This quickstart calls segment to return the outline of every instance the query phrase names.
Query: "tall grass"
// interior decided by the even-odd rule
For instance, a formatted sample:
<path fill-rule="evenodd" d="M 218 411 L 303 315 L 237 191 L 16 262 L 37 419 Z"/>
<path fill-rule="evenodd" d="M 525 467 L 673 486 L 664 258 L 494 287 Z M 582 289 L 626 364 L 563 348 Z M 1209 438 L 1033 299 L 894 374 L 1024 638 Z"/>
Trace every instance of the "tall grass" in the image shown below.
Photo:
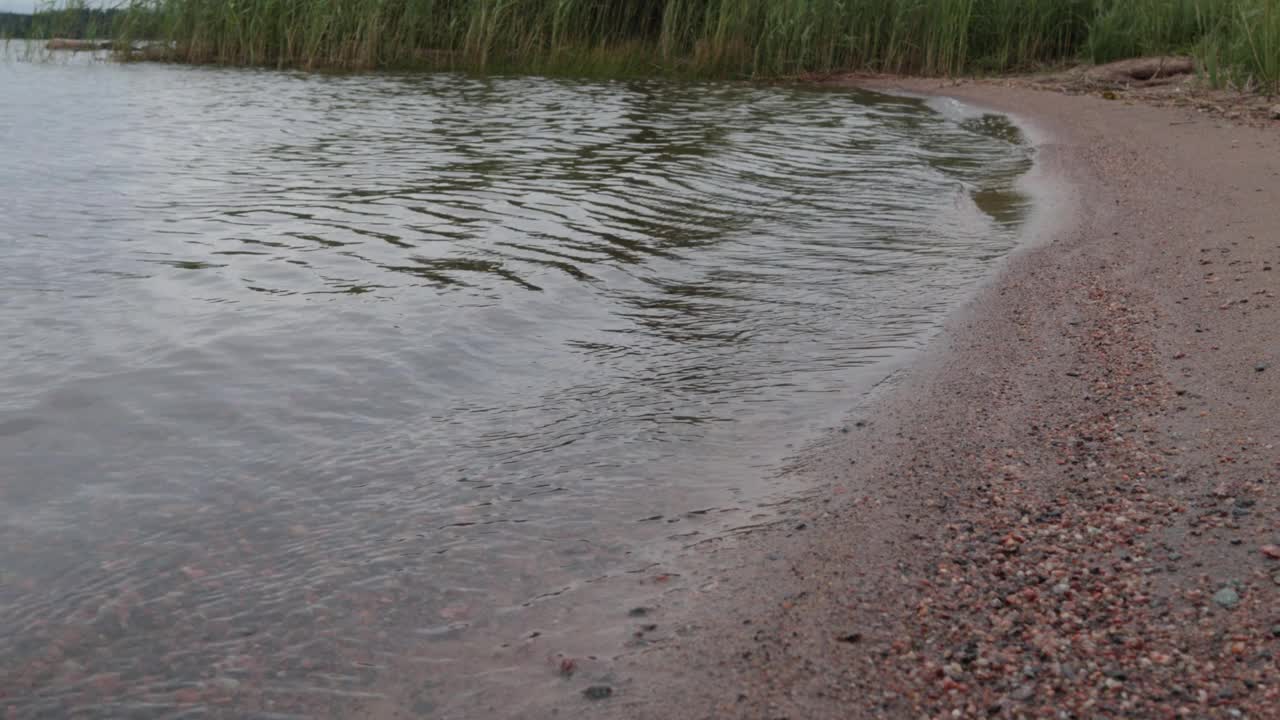
<path fill-rule="evenodd" d="M 1263 0 L 1252 4 L 1240 3 L 1226 22 L 1236 31 L 1223 34 L 1228 47 L 1222 51 L 1226 56 L 1226 64 L 1249 74 L 1245 81 L 1256 81 L 1274 93 L 1280 93 L 1280 0 Z"/>
<path fill-rule="evenodd" d="M 308 68 L 438 67 L 733 76 L 780 76 L 864 69 L 929 74 L 1008 71 L 1079 58 L 1104 61 L 1132 55 L 1172 51 L 1195 52 L 1228 79 L 1274 85 L 1280 81 L 1280 0 L 123 0 L 124 20 L 113 29 L 121 40 L 161 39 L 166 57 L 187 62 L 294 66 Z"/>
<path fill-rule="evenodd" d="M 21 37 L 39 38 L 58 37 L 92 40 L 109 40 L 125 28 L 127 19 L 134 23 L 134 11 L 121 9 L 96 7 L 85 0 L 63 0 L 55 4 L 51 1 L 34 3 L 35 13 L 24 17 L 26 21 Z"/>

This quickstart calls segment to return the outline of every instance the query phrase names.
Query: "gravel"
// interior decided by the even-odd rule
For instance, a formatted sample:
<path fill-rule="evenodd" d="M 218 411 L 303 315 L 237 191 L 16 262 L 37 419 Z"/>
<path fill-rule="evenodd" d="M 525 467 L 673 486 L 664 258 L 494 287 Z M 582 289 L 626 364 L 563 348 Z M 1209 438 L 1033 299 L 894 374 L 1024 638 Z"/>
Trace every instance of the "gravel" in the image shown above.
<path fill-rule="evenodd" d="M 947 87 L 942 92 L 1034 118 L 1055 138 L 1040 148 L 1041 161 L 1064 184 L 1053 186 L 1071 215 L 1036 246 L 1012 257 L 995 281 L 950 322 L 928 358 L 896 385 L 863 433 L 839 434 L 832 446 L 796 465 L 801 476 L 826 479 L 811 503 L 792 503 L 790 523 L 776 531 L 742 535 L 735 546 L 707 551 L 704 587 L 682 598 L 691 632 L 621 662 L 632 676 L 625 717 L 845 718 L 1100 717 L 1273 718 L 1279 704 L 1280 573 L 1264 546 L 1275 545 L 1280 501 L 1279 375 L 1268 372 L 1240 383 L 1240 370 L 1272 352 L 1280 305 L 1262 263 L 1280 258 L 1273 213 L 1280 196 L 1270 159 L 1280 156 L 1280 132 L 1215 125 L 1187 112 L 1077 98 L 994 83 Z M 831 642 L 851 625 L 860 629 L 857 644 Z M 787 529 L 821 514 L 827 519 L 799 535 Z M 910 90 L 937 91 L 931 81 L 909 81 Z"/>

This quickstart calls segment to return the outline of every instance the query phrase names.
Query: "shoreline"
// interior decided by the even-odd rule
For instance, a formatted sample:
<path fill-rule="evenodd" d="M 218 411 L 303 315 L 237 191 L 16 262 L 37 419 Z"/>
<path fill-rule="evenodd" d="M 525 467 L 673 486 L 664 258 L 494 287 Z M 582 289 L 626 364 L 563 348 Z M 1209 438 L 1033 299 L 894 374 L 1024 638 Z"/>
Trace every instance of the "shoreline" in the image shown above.
<path fill-rule="evenodd" d="M 1123 103 L 985 82 L 961 85 L 903 78 L 854 78 L 842 84 L 872 90 L 947 97 L 1025 119 L 1046 133 L 1036 168 L 1077 191 L 1069 221 L 1039 228 L 960 311 L 869 417 L 804 460 L 797 470 L 815 485 L 785 526 L 707 548 L 702 588 L 659 608 L 653 621 L 675 626 L 668 638 L 618 659 L 619 695 L 591 710 L 616 717 L 1019 717 L 1023 716 L 1268 717 L 1280 700 L 1280 557 L 1280 426 L 1270 414 L 1280 403 L 1280 235 L 1280 132 L 1223 123 L 1194 111 Z"/>

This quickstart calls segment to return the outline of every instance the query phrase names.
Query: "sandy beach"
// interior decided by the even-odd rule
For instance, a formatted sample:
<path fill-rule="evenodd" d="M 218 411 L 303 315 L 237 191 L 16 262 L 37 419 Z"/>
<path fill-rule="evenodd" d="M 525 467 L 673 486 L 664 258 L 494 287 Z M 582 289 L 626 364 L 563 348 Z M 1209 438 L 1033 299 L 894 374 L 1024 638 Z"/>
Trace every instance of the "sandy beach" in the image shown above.
<path fill-rule="evenodd" d="M 1052 189 L 1049 217 L 1033 224 L 1025 247 L 952 320 L 928 353 L 869 411 L 797 469 L 819 487 L 775 529 L 704 547 L 707 576 L 690 594 L 674 595 L 642 621 L 663 628 L 663 638 L 623 657 L 612 696 L 601 702 L 579 698 L 572 711 L 631 718 L 1280 717 L 1280 290 L 1280 131 L 1249 127 L 1190 111 L 990 84 L 860 79 L 848 82 L 872 89 L 939 95 L 1014 115 L 1042 133 L 1038 168 Z"/>

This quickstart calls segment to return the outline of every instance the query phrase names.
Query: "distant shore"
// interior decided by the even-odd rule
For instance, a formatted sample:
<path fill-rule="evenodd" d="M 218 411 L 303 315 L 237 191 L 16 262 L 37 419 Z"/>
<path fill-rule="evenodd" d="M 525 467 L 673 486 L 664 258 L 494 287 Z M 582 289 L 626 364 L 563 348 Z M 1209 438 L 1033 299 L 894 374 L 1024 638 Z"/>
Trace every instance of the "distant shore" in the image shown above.
<path fill-rule="evenodd" d="M 1280 282 L 1280 126 L 1251 118 L 1045 91 L 1006 83 L 861 78 L 842 82 L 874 90 L 945 96 L 1022 118 L 1044 132 L 1038 167 L 1063 188 L 1058 222 L 1040 226 L 991 283 L 952 319 L 929 353 L 872 412 L 805 461 L 800 471 L 819 489 L 779 528 L 707 548 L 700 590 L 672 598 L 650 621 L 676 627 L 671 640 L 624 655 L 617 663 L 620 693 L 589 708 L 598 715 L 633 718 L 867 718 L 978 717 L 1271 717 L 1280 701 L 1280 431 Z"/>
<path fill-rule="evenodd" d="M 345 0 L 323 3 L 264 0 L 151 0 L 98 8 L 70 0 L 51 0 L 30 16 L 9 16 L 0 35 L 30 37 L 111 37 L 125 46 L 142 37 L 162 40 L 164 51 L 148 58 L 191 63 L 341 71 L 394 70 L 443 70 L 646 77 L 658 76 L 717 79 L 775 79 L 827 73 L 871 70 L 928 76 L 1017 72 L 1074 62 L 1104 63 L 1141 54 L 1190 53 L 1213 86 L 1280 89 L 1280 15 L 1273 0 L 1219 0 L 1193 3 L 1164 0 L 879 0 L 852 3 L 823 0 L 687 0 L 592 2 L 573 0 L 524 0 L 520 2 L 407 0 Z"/>

